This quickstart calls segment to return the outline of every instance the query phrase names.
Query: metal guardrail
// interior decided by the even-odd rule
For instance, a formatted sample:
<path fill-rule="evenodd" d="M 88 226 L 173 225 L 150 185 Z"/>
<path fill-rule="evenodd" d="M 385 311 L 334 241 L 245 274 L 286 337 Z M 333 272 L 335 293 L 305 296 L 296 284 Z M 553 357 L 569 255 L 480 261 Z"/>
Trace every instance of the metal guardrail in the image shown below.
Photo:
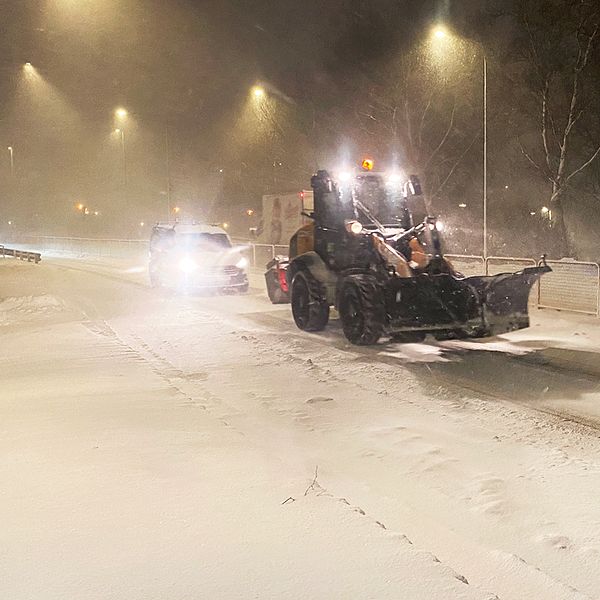
<path fill-rule="evenodd" d="M 481 275 L 484 271 L 485 267 L 485 262 L 482 256 L 464 255 L 457 255 L 447 254 L 446 257 L 451 263 L 454 268 L 460 273 L 468 277 L 469 276 Z"/>
<path fill-rule="evenodd" d="M 596 263 L 572 261 L 547 261 L 554 271 L 542 277 L 530 300 L 539 307 L 600 316 L 600 266 Z M 21 245 L 35 246 L 35 248 L 60 255 L 83 257 L 144 258 L 148 251 L 148 240 L 104 239 L 39 236 L 23 236 L 18 240 Z M 464 255 L 446 255 L 457 270 L 467 276 L 486 274 L 490 275 L 521 270 L 539 264 L 535 259 L 523 257 L 487 257 Z M 252 266 L 262 268 L 273 258 L 278 255 L 287 255 L 289 247 L 281 245 L 262 244 L 237 240 L 236 243 L 244 246 L 243 252 Z"/>
<path fill-rule="evenodd" d="M 17 259 L 29 262 L 33 262 L 37 264 L 42 260 L 41 253 L 22 250 L 18 249 L 8 248 L 0 244 L 0 256 L 5 257 L 13 257 Z"/>

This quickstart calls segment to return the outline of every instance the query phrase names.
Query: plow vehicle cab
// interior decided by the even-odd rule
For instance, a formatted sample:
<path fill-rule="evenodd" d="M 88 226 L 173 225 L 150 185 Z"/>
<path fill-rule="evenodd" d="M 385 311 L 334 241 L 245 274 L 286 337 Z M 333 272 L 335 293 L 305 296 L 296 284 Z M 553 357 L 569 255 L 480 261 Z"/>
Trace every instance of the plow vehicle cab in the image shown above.
<path fill-rule="evenodd" d="M 422 341 L 429 332 L 439 339 L 492 336 L 529 326 L 528 305 L 529 291 L 541 276 L 551 270 L 546 266 L 529 268 L 520 272 L 490 276 L 462 277 L 443 256 L 441 235 L 442 225 L 436 218 L 428 216 L 418 178 L 372 172 L 372 161 L 365 161 L 362 172 L 333 177 L 326 171 L 319 171 L 312 179 L 314 198 L 313 226 L 299 231 L 292 239 L 286 275 L 294 320 L 299 328 L 306 331 L 319 331 L 327 326 L 331 305 L 338 310 L 344 333 L 350 342 L 360 345 L 375 344 L 384 334 L 400 341 Z"/>
<path fill-rule="evenodd" d="M 192 289 L 247 292 L 248 288 L 247 266 L 248 262 L 241 252 L 241 248 L 234 247 L 227 233 L 219 227 L 192 223 L 160 223 L 153 227 L 150 245 L 149 275 L 152 287 L 167 287 L 187 290 Z"/>

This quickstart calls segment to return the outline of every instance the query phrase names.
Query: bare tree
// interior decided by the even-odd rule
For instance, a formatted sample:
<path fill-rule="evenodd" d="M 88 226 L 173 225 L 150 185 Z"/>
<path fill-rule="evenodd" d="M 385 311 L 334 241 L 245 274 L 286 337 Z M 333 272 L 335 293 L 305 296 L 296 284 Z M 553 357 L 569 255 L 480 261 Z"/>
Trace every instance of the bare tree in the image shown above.
<path fill-rule="evenodd" d="M 373 147 L 380 155 L 397 156 L 401 165 L 423 177 L 429 200 L 433 203 L 442 196 L 459 172 L 462 163 L 481 135 L 481 127 L 472 124 L 481 122 L 477 114 L 479 107 L 474 105 L 478 94 L 470 91 L 472 70 L 468 68 L 446 68 L 449 64 L 434 64 L 426 49 L 418 48 L 411 52 L 396 58 L 377 73 L 372 71 L 365 75 L 361 93 L 356 96 L 354 114 L 364 145 Z"/>
<path fill-rule="evenodd" d="M 564 217 L 566 192 L 575 178 L 591 166 L 600 154 L 600 140 L 597 135 L 593 145 L 583 139 L 582 132 L 590 133 L 588 127 L 592 111 L 592 102 L 595 92 L 589 84 L 593 75 L 590 68 L 597 56 L 600 33 L 600 7 L 596 0 L 565 0 L 558 2 L 531 0 L 522 4 L 521 19 L 527 38 L 527 54 L 533 69 L 533 85 L 538 104 L 539 116 L 538 142 L 527 145 L 521 143 L 521 152 L 527 160 L 544 178 L 550 186 L 549 200 L 556 223 L 557 230 L 563 243 L 563 250 L 570 255 L 574 254 Z"/>

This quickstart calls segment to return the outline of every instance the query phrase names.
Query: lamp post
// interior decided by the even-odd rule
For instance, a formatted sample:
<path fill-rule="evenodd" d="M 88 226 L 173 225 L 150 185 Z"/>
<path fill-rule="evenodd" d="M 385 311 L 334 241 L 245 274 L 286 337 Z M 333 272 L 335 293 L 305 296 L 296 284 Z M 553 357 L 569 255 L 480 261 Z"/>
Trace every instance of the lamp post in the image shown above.
<path fill-rule="evenodd" d="M 483 135 L 484 139 L 483 146 L 483 257 L 485 261 L 488 256 L 488 241 L 487 218 L 487 164 L 488 160 L 487 149 L 488 138 L 487 125 L 487 58 L 484 52 L 483 57 Z"/>
<path fill-rule="evenodd" d="M 123 186 L 126 187 L 127 185 L 127 175 L 126 158 L 125 135 L 123 128 L 119 128 L 115 129 L 115 134 L 119 135 L 120 140 L 122 160 Z"/>
<path fill-rule="evenodd" d="M 115 109 L 115 117 L 118 123 L 120 123 L 119 127 L 115 129 L 115 133 L 119 135 L 120 139 L 121 147 L 123 175 L 123 184 L 124 188 L 127 187 L 127 178 L 126 155 L 125 139 L 124 124 L 128 116 L 128 111 L 120 106 L 119 108 Z"/>
<path fill-rule="evenodd" d="M 487 109 L 488 99 L 487 83 L 488 75 L 488 62 L 485 50 L 481 44 L 477 43 L 481 50 L 482 56 L 483 86 L 482 92 L 483 108 L 483 209 L 483 255 L 484 261 L 488 256 L 488 225 L 487 196 L 488 184 L 487 180 L 488 162 L 488 150 Z M 448 37 L 448 33 L 445 27 L 439 26 L 434 29 L 433 34 L 436 39 L 443 40 Z"/>
<path fill-rule="evenodd" d="M 172 210 L 172 206 L 171 163 L 171 154 L 170 133 L 168 123 L 165 123 L 164 130 L 165 171 L 166 185 L 166 189 L 165 193 L 167 200 L 167 215 L 170 217 Z M 127 185 L 127 166 L 126 157 L 125 134 L 123 123 L 129 118 L 129 112 L 124 108 L 121 107 L 114 110 L 114 116 L 118 126 L 114 132 L 120 136 L 123 170 L 123 182 L 125 188 Z"/>
<path fill-rule="evenodd" d="M 8 146 L 8 149 L 10 161 L 10 169 L 11 177 L 15 178 L 14 177 L 14 150 L 12 146 Z"/>

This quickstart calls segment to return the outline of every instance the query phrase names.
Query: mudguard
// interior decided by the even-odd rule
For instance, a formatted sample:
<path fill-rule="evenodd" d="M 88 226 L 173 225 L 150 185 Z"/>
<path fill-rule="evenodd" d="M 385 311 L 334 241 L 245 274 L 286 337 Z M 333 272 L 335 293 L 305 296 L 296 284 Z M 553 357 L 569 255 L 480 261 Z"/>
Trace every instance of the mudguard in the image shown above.
<path fill-rule="evenodd" d="M 294 276 L 300 269 L 308 270 L 314 277 L 318 281 L 323 285 L 326 293 L 329 304 L 334 304 L 338 275 L 329 268 L 318 253 L 314 251 L 310 251 L 298 256 L 291 261 L 288 267 L 286 275 L 288 284 L 291 289 L 291 283 Z"/>

